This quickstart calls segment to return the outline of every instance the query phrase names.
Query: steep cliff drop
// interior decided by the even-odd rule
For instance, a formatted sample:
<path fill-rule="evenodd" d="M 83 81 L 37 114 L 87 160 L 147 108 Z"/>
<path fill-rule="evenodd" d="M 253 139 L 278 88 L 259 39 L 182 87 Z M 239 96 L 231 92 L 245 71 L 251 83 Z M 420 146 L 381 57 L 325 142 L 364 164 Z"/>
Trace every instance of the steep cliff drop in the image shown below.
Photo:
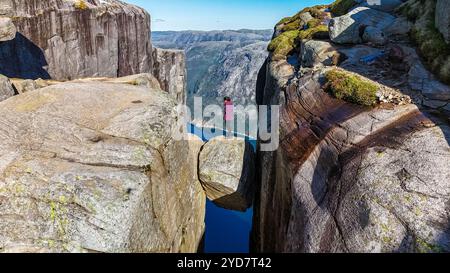
<path fill-rule="evenodd" d="M 437 76 L 443 81 L 449 80 L 445 72 L 447 56 L 437 56 L 449 51 L 433 51 L 434 45 L 448 47 L 437 29 L 423 30 L 434 11 L 436 1 L 407 1 L 396 11 L 402 1 L 384 1 L 392 6 L 372 6 L 369 1 L 338 1 L 330 6 L 318 6 L 305 9 L 292 17 L 284 19 L 276 26 L 274 38 L 269 46 L 271 54 L 261 71 L 258 83 L 257 100 L 260 105 L 281 104 L 280 147 L 277 152 L 262 152 L 258 153 L 259 186 L 256 196 L 253 239 L 253 249 L 259 252 L 450 252 L 450 138 L 449 115 L 450 88 L 438 80 L 425 67 L 441 72 Z M 436 53 L 434 63 L 443 63 L 435 68 L 432 61 L 423 64 L 415 49 L 416 44 L 424 58 Z M 442 34 L 449 30 L 440 24 Z M 450 14 L 448 10 L 437 15 Z"/>
<path fill-rule="evenodd" d="M 175 110 L 177 104 L 184 101 L 185 77 L 184 53 L 180 51 L 168 51 L 152 48 L 150 41 L 150 17 L 143 9 L 114 0 L 98 1 L 0 0 L 0 72 L 7 76 L 0 76 L 0 105 L 2 129 L 0 135 L 0 252 L 197 252 L 204 233 L 205 193 L 198 178 L 198 158 L 203 142 L 194 136 L 180 132 L 178 125 L 180 118 Z M 174 137 L 182 133 L 183 140 Z"/>
<path fill-rule="evenodd" d="M 223 97 L 228 96 L 232 97 L 234 102 L 242 105 L 255 104 L 255 88 L 257 73 L 267 57 L 267 45 L 272 35 L 272 30 L 228 30 L 224 31 L 184 31 L 176 32 L 172 31 L 152 33 L 152 41 L 154 45 L 169 49 L 171 48 L 185 50 L 186 54 L 188 78 L 187 82 L 188 100 L 188 105 L 193 106 L 193 96 L 202 97 L 204 105 L 222 103 Z"/>
<path fill-rule="evenodd" d="M 90 79 L 56 84 L 16 96 L 0 103 L 4 128 L 1 134 L 0 178 L 0 252 L 196 252 L 204 231 L 205 195 L 197 176 L 197 157 L 203 142 L 194 139 L 179 141 L 172 138 L 178 118 L 174 108 L 176 100 L 153 84 L 136 84 L 137 78 L 129 77 L 99 81 Z"/>
<path fill-rule="evenodd" d="M 183 103 L 181 92 L 185 87 L 185 75 L 184 54 L 180 51 L 166 51 L 153 49 L 150 39 L 150 15 L 142 8 L 114 0 L 73 0 L 65 1 L 43 0 L 1 0 L 0 17 L 11 18 L 17 30 L 17 34 L 14 39 L 0 43 L 0 73 L 11 78 L 69 80 L 88 77 L 118 77 L 142 73 L 152 73 L 157 77 L 163 90 L 175 94 Z"/>

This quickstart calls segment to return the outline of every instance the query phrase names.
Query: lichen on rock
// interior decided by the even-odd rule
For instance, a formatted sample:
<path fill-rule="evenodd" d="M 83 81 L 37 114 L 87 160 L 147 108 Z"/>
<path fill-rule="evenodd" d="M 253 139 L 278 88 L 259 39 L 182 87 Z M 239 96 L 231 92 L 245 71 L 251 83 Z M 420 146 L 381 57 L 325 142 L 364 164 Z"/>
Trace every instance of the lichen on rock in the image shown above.
<path fill-rule="evenodd" d="M 7 132 L 1 135 L 0 178 L 0 252 L 197 252 L 204 231 L 205 195 L 197 176 L 197 159 L 201 145 L 195 145 L 196 141 L 176 140 L 172 137 L 178 120 L 175 111 L 176 100 L 164 91 L 143 85 L 128 83 L 129 77 L 124 79 L 100 80 L 87 80 L 59 83 L 13 97 L 1 103 L 1 118 Z"/>

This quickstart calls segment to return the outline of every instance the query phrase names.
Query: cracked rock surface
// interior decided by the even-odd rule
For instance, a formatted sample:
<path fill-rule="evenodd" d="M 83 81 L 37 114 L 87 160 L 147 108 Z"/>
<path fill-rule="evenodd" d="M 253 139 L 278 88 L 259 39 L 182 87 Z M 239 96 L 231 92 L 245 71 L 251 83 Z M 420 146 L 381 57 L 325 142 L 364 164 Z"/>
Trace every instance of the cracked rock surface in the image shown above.
<path fill-rule="evenodd" d="M 273 152 L 259 152 L 257 169 L 261 173 L 256 198 L 253 235 L 254 249 L 261 252 L 434 252 L 450 252 L 450 122 L 447 110 L 449 87 L 439 82 L 427 71 L 407 37 L 399 31 L 391 31 L 386 45 L 382 47 L 371 44 L 344 46 L 326 40 L 321 42 L 301 41 L 304 46 L 292 51 L 286 59 L 297 58 L 301 60 L 299 65 L 292 65 L 284 60 L 274 60 L 269 57 L 258 78 L 257 100 L 260 105 L 280 105 L 280 148 Z M 378 103 L 373 107 L 365 107 L 340 100 L 328 93 L 324 86 L 324 73 L 329 69 L 338 69 L 357 74 L 365 82 L 371 82 L 377 86 Z M 346 56 L 336 64 L 326 61 L 334 50 Z M 361 58 L 378 55 L 382 49 L 386 53 L 377 59 L 364 63 Z M 304 58 L 308 51 L 318 52 L 313 63 Z M 352 38 L 354 28 L 350 27 L 345 30 L 346 38 Z M 336 31 L 336 25 L 330 25 L 330 32 Z M 380 11 L 369 10 L 369 14 Z M 369 21 L 374 18 L 360 18 Z M 320 50 L 325 46 L 331 49 Z"/>
<path fill-rule="evenodd" d="M 378 107 L 371 110 L 335 99 L 322 90 L 314 74 L 300 78 L 299 82 L 288 86 L 285 95 L 288 99 L 281 109 L 281 148 L 274 153 L 260 153 L 259 169 L 261 173 L 260 201 L 256 208 L 255 232 L 259 251 L 306 252 L 428 252 L 450 251 L 449 214 L 450 149 L 449 144 L 450 128 L 445 120 L 437 120 L 418 110 L 417 106 L 411 104 L 392 107 Z"/>
<path fill-rule="evenodd" d="M 175 141 L 171 136 L 178 119 L 174 110 L 175 102 L 166 92 L 132 84 L 91 81 L 70 82 L 53 85 L 16 96 L 1 103 L 0 158 L 0 252 L 196 252 L 204 230 L 205 196 L 197 177 L 197 156 L 202 145 L 201 141 Z"/>

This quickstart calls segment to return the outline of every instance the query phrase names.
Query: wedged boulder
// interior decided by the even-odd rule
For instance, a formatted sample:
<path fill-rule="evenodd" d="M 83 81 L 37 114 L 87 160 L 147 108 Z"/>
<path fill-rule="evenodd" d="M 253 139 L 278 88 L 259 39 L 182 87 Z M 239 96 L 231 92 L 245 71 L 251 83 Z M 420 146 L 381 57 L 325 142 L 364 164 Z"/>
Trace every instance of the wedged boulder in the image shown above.
<path fill-rule="evenodd" d="M 232 210 L 244 211 L 252 206 L 253 199 L 255 167 L 255 154 L 250 145 L 244 139 L 234 138 L 216 137 L 204 145 L 200 153 L 199 160 L 199 178 L 206 192 L 207 197 L 219 206 Z"/>
<path fill-rule="evenodd" d="M 447 42 L 450 43 L 450 2 L 447 0 L 437 0 L 436 9 L 436 26 L 443 35 Z"/>
<path fill-rule="evenodd" d="M 359 6 L 372 8 L 378 10 L 389 12 L 393 11 L 407 0 L 400 0 L 356 0 L 356 1 L 359 5 Z"/>
<path fill-rule="evenodd" d="M 0 135 L 0 252 L 196 252 L 204 231 L 205 195 L 197 176 L 197 160 L 202 142 L 185 140 L 177 141 L 172 137 L 178 119 L 175 109 L 176 101 L 165 92 L 131 84 L 112 83 L 93 81 L 60 83 L 16 96 L 0 103 L 0 122 L 3 126 Z"/>
<path fill-rule="evenodd" d="M 369 41 L 364 41 L 363 36 L 365 28 L 370 27 L 381 31 L 392 24 L 395 20 L 395 17 L 385 12 L 365 7 L 357 7 L 345 15 L 331 19 L 329 26 L 330 37 L 333 42 L 341 44 L 356 44 Z"/>
<path fill-rule="evenodd" d="M 17 31 L 17 30 L 10 17 L 0 17 L 0 42 L 3 42 L 12 40 L 15 38 Z"/>
<path fill-rule="evenodd" d="M 305 67 L 315 67 L 320 64 L 327 66 L 336 65 L 339 57 L 337 50 L 331 43 L 324 41 L 313 40 L 309 40 L 302 43 L 301 56 L 301 65 Z"/>
<path fill-rule="evenodd" d="M 6 77 L 2 75 L 0 75 L 0 101 L 2 101 L 7 99 L 15 95 L 15 92 L 12 84 L 10 80 Z"/>

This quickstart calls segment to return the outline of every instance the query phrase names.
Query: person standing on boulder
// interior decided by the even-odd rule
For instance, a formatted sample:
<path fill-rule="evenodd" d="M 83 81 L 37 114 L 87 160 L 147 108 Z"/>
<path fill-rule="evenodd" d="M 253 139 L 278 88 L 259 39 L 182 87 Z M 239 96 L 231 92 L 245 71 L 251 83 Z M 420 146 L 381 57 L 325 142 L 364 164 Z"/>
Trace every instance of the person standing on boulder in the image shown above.
<path fill-rule="evenodd" d="M 230 97 L 225 97 L 224 100 L 224 120 L 225 126 L 224 135 L 227 136 L 232 136 L 233 132 L 234 120 L 234 106 L 232 101 Z"/>

